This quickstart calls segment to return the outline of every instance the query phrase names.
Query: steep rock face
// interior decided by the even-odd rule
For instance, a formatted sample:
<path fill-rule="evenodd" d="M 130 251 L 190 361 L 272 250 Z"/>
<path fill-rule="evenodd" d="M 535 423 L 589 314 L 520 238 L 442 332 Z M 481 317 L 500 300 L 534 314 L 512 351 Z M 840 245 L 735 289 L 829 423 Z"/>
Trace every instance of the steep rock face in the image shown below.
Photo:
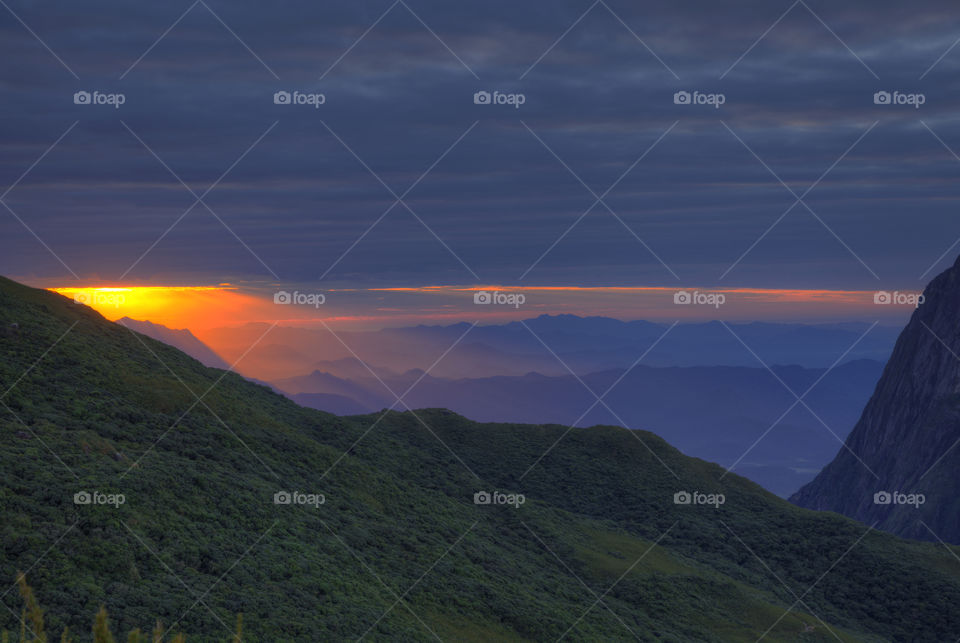
<path fill-rule="evenodd" d="M 960 258 L 955 265 L 935 278 L 924 291 L 924 298 L 900 336 L 875 391 L 839 454 L 819 475 L 791 498 L 792 502 L 807 508 L 835 511 L 905 537 L 960 543 L 960 383 Z M 909 494 L 923 494 L 923 499 L 911 498 Z"/>

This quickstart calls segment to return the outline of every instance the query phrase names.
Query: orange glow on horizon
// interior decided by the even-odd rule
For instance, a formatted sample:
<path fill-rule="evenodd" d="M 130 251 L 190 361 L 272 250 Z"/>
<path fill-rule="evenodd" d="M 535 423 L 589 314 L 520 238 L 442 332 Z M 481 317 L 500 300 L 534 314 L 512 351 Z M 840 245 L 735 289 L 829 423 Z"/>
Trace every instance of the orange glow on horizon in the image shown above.
<path fill-rule="evenodd" d="M 282 288 L 266 283 L 237 285 L 224 283 L 214 286 L 109 286 L 55 287 L 50 290 L 90 306 L 112 322 L 124 317 L 157 323 L 173 329 L 188 329 L 202 339 L 209 330 L 252 323 L 263 323 L 297 327 L 330 325 L 342 329 L 371 329 L 402 325 L 466 322 L 500 323 L 547 314 L 566 314 L 652 320 L 676 319 L 694 321 L 717 319 L 758 321 L 763 320 L 871 319 L 908 315 L 908 307 L 874 305 L 875 291 L 858 290 L 670 287 L 660 286 L 486 286 L 434 285 L 414 287 L 326 288 L 321 305 L 297 305 Z M 726 302 L 723 306 L 676 306 L 673 296 L 680 291 L 723 294 Z M 474 294 L 481 291 L 525 294 L 522 306 L 475 306 Z M 306 290 L 303 294 L 315 297 L 324 290 Z M 281 293 L 289 297 L 285 302 L 274 301 Z M 288 286 L 297 300 L 298 291 Z"/>
<path fill-rule="evenodd" d="M 194 330 L 230 325 L 247 314 L 251 307 L 260 302 L 258 297 L 238 292 L 235 287 L 227 284 L 216 286 L 191 286 L 73 287 L 49 288 L 53 291 L 70 298 L 79 304 L 88 305 L 111 321 L 126 317 L 138 320 L 146 320 L 175 329 L 187 328 Z"/>

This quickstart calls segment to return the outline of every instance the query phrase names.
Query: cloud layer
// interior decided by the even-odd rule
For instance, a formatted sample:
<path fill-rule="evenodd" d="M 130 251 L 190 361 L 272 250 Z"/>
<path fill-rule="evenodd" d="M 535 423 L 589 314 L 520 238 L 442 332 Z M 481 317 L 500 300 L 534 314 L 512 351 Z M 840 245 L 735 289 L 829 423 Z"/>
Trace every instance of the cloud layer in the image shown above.
<path fill-rule="evenodd" d="M 0 208 L 0 274 L 124 282 L 255 279 L 363 287 L 436 284 L 701 285 L 789 288 L 914 288 L 952 259 L 960 229 L 955 213 L 960 142 L 957 117 L 960 21 L 948 3 L 761 3 L 495 2 L 473 3 L 406 2 L 263 3 L 206 1 L 180 6 L 108 2 L 45 8 L 16 1 L 0 13 L 2 143 L 0 173 L 5 208 Z M 475 93 L 523 94 L 523 105 L 475 103 Z M 123 105 L 74 103 L 78 90 L 97 98 L 122 93 Z M 275 103 L 275 92 L 285 92 L 307 104 Z M 892 104 L 875 103 L 876 92 L 889 92 Z M 323 105 L 308 104 L 313 94 L 323 94 Z"/>

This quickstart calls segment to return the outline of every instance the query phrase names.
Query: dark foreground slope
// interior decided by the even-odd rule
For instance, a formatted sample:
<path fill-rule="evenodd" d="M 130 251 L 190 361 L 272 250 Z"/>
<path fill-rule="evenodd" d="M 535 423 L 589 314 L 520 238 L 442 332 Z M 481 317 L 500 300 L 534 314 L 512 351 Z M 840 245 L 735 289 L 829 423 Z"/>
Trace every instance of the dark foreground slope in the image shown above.
<path fill-rule="evenodd" d="M 906 537 L 960 544 L 960 412 L 960 258 L 955 265 L 935 278 L 924 291 L 924 302 L 917 308 L 899 339 L 875 391 L 840 453 L 819 475 L 790 499 L 804 507 L 836 511 Z"/>
<path fill-rule="evenodd" d="M 619 429 L 477 424 L 443 410 L 340 418 L 304 408 L 240 377 L 205 367 L 164 344 L 142 337 L 65 298 L 0 279 L 0 577 L 10 580 L 23 569 L 45 608 L 54 638 L 68 624 L 81 642 L 99 605 L 105 603 L 118 629 L 148 628 L 157 617 L 189 634 L 188 641 L 224 641 L 236 613 L 244 613 L 245 641 L 400 640 L 590 640 L 747 641 L 907 640 L 950 641 L 960 632 L 960 561 L 943 546 L 901 540 L 843 517 L 798 509 L 715 465 L 684 456 L 652 434 Z M 674 505 L 674 494 L 682 490 L 726 494 L 723 506 Z M 523 493 L 527 501 L 519 507 L 473 504 L 480 490 Z M 14 590 L 1 595 L 0 627 L 18 629 L 19 602 Z M 125 495 L 122 506 L 75 504 L 74 495 L 83 491 Z M 274 504 L 278 490 L 325 495 L 324 505 Z"/>

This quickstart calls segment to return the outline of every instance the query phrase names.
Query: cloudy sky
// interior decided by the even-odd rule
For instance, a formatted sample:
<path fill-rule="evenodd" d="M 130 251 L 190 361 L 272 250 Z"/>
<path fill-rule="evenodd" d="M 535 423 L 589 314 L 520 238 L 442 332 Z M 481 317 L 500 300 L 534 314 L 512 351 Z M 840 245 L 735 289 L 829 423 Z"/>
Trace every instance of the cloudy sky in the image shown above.
<path fill-rule="evenodd" d="M 207 284 L 267 281 L 349 289 L 448 285 L 712 287 L 863 290 L 919 288 L 960 253 L 958 98 L 960 15 L 948 2 L 628 2 L 619 0 L 442 2 L 417 0 L 257 3 L 244 1 L 45 3 L 5 0 L 0 9 L 0 195 L 0 274 L 44 284 Z M 875 93 L 889 92 L 893 104 L 875 104 Z"/>

